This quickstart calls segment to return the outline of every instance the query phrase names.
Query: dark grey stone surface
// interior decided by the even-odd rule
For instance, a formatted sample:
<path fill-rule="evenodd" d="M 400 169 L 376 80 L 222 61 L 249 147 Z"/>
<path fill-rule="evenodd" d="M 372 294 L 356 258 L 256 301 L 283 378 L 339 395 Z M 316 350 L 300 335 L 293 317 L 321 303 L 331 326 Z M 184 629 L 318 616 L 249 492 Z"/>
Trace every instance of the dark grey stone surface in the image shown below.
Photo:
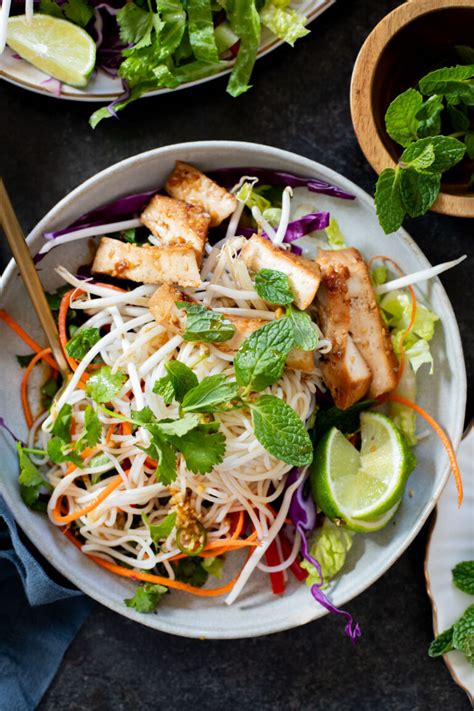
<path fill-rule="evenodd" d="M 72 645 L 41 707 L 44 711 L 99 709 L 181 709 L 188 706 L 213 711 L 220 709 L 279 709 L 421 711 L 444 708 L 466 710 L 470 707 L 464 693 L 456 687 L 442 661 L 428 659 L 426 651 L 432 636 L 431 610 L 424 583 L 423 565 L 427 528 L 383 578 L 348 606 L 362 625 L 364 636 L 355 649 L 343 636 L 339 620 L 327 617 L 307 626 L 269 637 L 236 641 L 195 641 L 164 635 L 130 622 L 97 605 Z M 254 73 L 254 89 L 236 101 L 224 94 L 225 80 L 218 80 L 198 88 L 140 102 L 128 110 L 118 122 L 108 120 L 93 133 L 86 124 L 90 107 L 33 95 L 4 83 L 0 87 L 0 131 L 1 171 L 25 230 L 31 229 L 41 216 L 78 183 L 113 163 L 141 151 L 179 141 L 211 138 L 246 140 L 270 144 L 300 153 L 338 170 L 371 192 L 376 177 L 359 150 L 351 125 L 348 96 L 352 66 L 361 43 L 378 20 L 399 3 L 388 0 L 341 0 L 313 24 L 311 36 L 298 43 L 294 50 L 281 48 L 259 62 Z M 433 264 L 466 253 L 472 256 L 473 222 L 430 214 L 406 226 Z M 442 277 L 461 328 L 468 371 L 471 417 L 473 390 L 473 282 L 471 262 Z M 8 254 L 4 243 L 0 243 L 3 265 Z"/>

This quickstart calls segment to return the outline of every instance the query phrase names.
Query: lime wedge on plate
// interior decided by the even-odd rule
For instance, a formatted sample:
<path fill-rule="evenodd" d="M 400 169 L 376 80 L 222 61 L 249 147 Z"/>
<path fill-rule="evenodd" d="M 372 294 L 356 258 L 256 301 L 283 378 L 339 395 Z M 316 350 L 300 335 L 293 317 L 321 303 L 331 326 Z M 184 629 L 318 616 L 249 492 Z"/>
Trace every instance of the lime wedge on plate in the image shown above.
<path fill-rule="evenodd" d="M 360 453 L 335 426 L 328 431 L 315 448 L 312 476 L 313 495 L 320 508 L 331 518 L 340 518 L 353 530 L 377 530 L 385 525 L 394 513 L 403 494 L 407 479 L 414 465 L 414 456 L 399 430 L 389 418 L 379 412 L 364 412 L 361 416 L 361 448 Z"/>
<path fill-rule="evenodd" d="M 35 14 L 29 22 L 24 15 L 11 17 L 8 22 L 7 35 L 7 43 L 11 49 L 40 70 L 64 83 L 81 88 L 87 84 L 88 78 L 95 66 L 96 54 L 96 48 L 95 43 L 90 35 L 77 25 L 59 18 L 40 14 Z"/>

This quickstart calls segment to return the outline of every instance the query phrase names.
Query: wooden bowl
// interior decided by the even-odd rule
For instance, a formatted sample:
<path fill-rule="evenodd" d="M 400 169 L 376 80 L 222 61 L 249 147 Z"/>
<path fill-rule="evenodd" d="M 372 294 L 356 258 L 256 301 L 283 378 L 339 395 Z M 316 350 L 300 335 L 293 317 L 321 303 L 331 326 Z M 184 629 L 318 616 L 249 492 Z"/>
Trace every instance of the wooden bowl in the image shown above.
<path fill-rule="evenodd" d="M 410 0 L 389 13 L 371 32 L 361 48 L 354 67 L 351 84 L 351 111 L 354 128 L 360 146 L 370 164 L 379 173 L 385 168 L 395 166 L 402 149 L 386 134 L 384 118 L 387 107 L 399 93 L 418 83 L 419 79 L 451 55 L 451 60 L 447 64 L 455 64 L 452 55 L 454 45 L 465 45 L 472 46 L 474 34 L 474 0 Z M 464 217 L 474 217 L 474 189 L 466 187 L 468 181 L 461 171 L 450 171 L 449 183 L 442 183 L 442 191 L 431 209 L 438 213 Z"/>

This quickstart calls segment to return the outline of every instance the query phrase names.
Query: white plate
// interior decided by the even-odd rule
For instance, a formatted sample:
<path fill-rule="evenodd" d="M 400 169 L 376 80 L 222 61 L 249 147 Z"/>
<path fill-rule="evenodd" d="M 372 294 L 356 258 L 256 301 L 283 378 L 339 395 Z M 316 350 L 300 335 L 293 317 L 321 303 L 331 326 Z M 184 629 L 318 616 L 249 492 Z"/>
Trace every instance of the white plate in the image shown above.
<path fill-rule="evenodd" d="M 0 77 L 11 83 L 31 91 L 45 95 L 53 96 L 47 82 L 48 76 L 26 61 L 16 59 L 13 52 L 7 47 L 0 57 Z M 58 98 L 78 101 L 101 102 L 112 101 L 123 93 L 122 83 L 120 79 L 111 77 L 103 71 L 99 71 L 84 89 L 78 89 L 62 84 L 61 94 Z M 308 24 L 336 1 L 334 0 L 302 0 L 292 4 L 308 17 Z M 262 57 L 284 43 L 263 27 L 260 50 L 257 58 Z M 227 69 L 212 76 L 191 82 L 185 83 L 175 89 L 164 88 L 146 92 L 143 96 L 152 96 L 190 87 L 195 86 L 230 73 L 231 69 Z"/>
<path fill-rule="evenodd" d="M 266 575 L 257 571 L 243 595 L 229 608 L 219 599 L 195 598 L 179 591 L 167 596 L 155 615 L 142 615 L 124 605 L 123 599 L 130 596 L 133 584 L 100 569 L 72 546 L 44 515 L 29 511 L 20 499 L 17 483 L 18 464 L 11 441 L 1 438 L 1 489 L 19 524 L 50 562 L 84 592 L 119 613 L 156 629 L 191 637 L 228 638 L 251 637 L 294 627 L 327 614 L 312 599 L 306 586 L 293 581 L 284 596 L 272 596 Z M 395 259 L 407 273 L 430 265 L 417 246 L 403 230 L 389 237 L 384 236 L 376 217 L 372 198 L 348 180 L 322 165 L 288 152 L 256 144 L 222 141 L 203 141 L 160 148 L 128 159 L 109 168 L 82 184 L 54 207 L 27 238 L 34 253 L 40 248 L 43 231 L 64 227 L 82 214 L 119 196 L 160 187 L 178 159 L 188 161 L 206 170 L 222 167 L 255 166 L 284 170 L 329 181 L 356 195 L 357 200 L 349 201 L 308 193 L 308 201 L 320 209 L 333 211 L 347 239 L 367 256 L 384 253 Z M 330 591 L 335 605 L 343 606 L 377 580 L 398 558 L 420 530 L 441 492 L 449 472 L 447 458 L 441 444 L 433 437 L 421 443 L 417 450 L 418 466 L 409 483 L 413 496 L 407 496 L 393 523 L 377 534 L 356 537 L 345 571 Z M 462 431 L 466 388 L 464 364 L 458 327 L 449 301 L 439 279 L 421 288 L 422 297 L 441 317 L 433 343 L 437 371 L 434 377 L 421 374 L 418 400 L 445 427 L 457 447 Z M 2 345 L 2 392 L 0 413 L 20 437 L 26 434 L 19 398 L 20 369 L 14 355 L 26 350 L 4 325 L 0 323 L 0 337 Z M 14 264 L 10 263 L 5 274 L 5 309 L 40 341 L 44 340 Z M 55 248 L 40 265 L 44 285 L 50 289 L 60 284 L 52 268 L 59 262 L 73 270 L 90 259 L 89 247 L 83 241 Z"/>
<path fill-rule="evenodd" d="M 474 603 L 474 598 L 458 589 L 452 582 L 452 569 L 458 562 L 474 559 L 474 429 L 471 430 L 458 451 L 458 460 L 463 477 L 464 499 L 461 509 L 457 509 L 457 494 L 454 480 L 450 479 L 440 497 L 436 511 L 436 518 L 428 543 L 425 564 L 425 573 L 427 589 L 432 603 L 434 636 L 451 626 L 463 613 L 468 606 Z M 464 689 L 474 705 L 474 668 L 459 651 L 453 651 L 442 657 L 455 681 Z"/>

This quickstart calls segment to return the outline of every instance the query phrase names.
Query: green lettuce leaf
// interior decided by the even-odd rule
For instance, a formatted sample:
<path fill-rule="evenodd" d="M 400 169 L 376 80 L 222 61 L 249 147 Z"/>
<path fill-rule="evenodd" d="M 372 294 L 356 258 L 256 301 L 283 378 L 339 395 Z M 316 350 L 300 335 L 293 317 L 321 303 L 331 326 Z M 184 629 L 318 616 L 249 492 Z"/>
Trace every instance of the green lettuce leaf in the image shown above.
<path fill-rule="evenodd" d="M 232 30 L 240 39 L 240 45 L 235 64 L 228 83 L 227 91 L 231 96 L 236 97 L 250 89 L 249 81 L 257 57 L 257 53 L 260 45 L 261 27 L 260 18 L 255 5 L 255 0 L 226 0 L 226 12 Z"/>
<path fill-rule="evenodd" d="M 325 585 L 341 570 L 345 562 L 347 554 L 352 546 L 354 534 L 343 527 L 337 526 L 326 518 L 322 527 L 318 529 L 310 543 L 310 553 L 320 564 Z M 308 571 L 309 575 L 306 581 L 309 586 L 320 582 L 318 573 L 314 566 L 307 561 L 303 561 L 300 566 Z"/>
<path fill-rule="evenodd" d="M 305 26 L 307 19 L 305 16 L 295 10 L 282 5 L 282 3 L 272 0 L 264 6 L 260 13 L 260 17 L 263 25 L 279 38 L 293 46 L 296 40 L 305 36 L 310 32 Z"/>

